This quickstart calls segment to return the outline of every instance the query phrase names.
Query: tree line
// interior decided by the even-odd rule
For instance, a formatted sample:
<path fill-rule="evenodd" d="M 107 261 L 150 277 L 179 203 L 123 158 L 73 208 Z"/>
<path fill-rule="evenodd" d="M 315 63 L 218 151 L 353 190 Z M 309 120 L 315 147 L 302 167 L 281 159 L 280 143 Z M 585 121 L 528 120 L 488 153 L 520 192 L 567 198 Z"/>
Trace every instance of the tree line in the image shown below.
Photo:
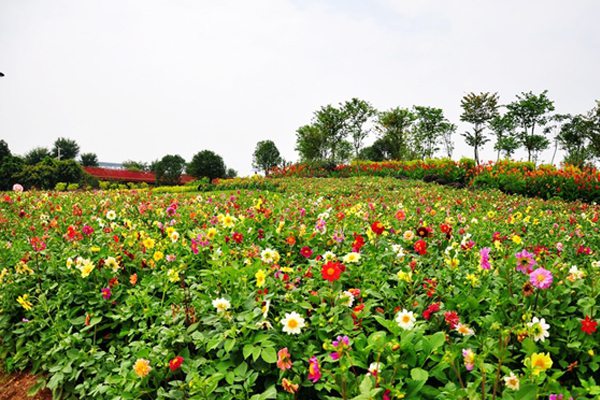
<path fill-rule="evenodd" d="M 442 109 L 428 106 L 397 107 L 384 111 L 379 111 L 366 101 L 354 98 L 336 106 L 327 105 L 314 112 L 311 122 L 298 128 L 296 132 L 296 148 L 302 162 L 322 162 L 336 165 L 354 159 L 375 161 L 425 159 L 439 154 L 450 159 L 455 148 L 454 139 L 458 127 L 445 117 Z M 515 100 L 505 105 L 500 104 L 497 92 L 469 93 L 462 98 L 460 120 L 469 124 L 471 128 L 462 134 L 467 145 L 473 148 L 474 159 L 479 165 L 481 148 L 493 138 L 498 160 L 502 157 L 511 158 L 518 149 L 525 149 L 529 161 L 537 162 L 542 151 L 554 146 L 553 164 L 558 147 L 566 152 L 563 162 L 580 166 L 591 163 L 600 155 L 600 101 L 589 112 L 582 114 L 554 114 L 554 102 L 547 96 L 547 90 L 537 94 L 530 92 L 518 94 Z M 365 140 L 374 133 L 375 139 L 371 145 L 364 146 Z"/>

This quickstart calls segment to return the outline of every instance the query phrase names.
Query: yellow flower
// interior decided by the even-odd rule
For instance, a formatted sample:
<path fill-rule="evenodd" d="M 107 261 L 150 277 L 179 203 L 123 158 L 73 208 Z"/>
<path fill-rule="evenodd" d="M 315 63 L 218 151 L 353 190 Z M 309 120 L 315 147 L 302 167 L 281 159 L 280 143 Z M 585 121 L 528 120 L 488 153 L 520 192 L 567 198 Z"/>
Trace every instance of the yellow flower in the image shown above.
<path fill-rule="evenodd" d="M 207 230 L 206 236 L 211 240 L 216 236 L 217 232 L 216 228 L 212 227 Z"/>
<path fill-rule="evenodd" d="M 93 246 L 90 248 L 91 252 L 99 252 L 101 250 L 100 247 L 96 246 Z"/>
<path fill-rule="evenodd" d="M 30 275 L 34 274 L 33 270 L 30 268 L 29 268 L 27 264 L 21 261 L 15 265 L 15 269 L 18 275 L 19 274 L 26 274 Z"/>
<path fill-rule="evenodd" d="M 513 236 L 512 237 L 512 241 L 516 244 L 518 245 L 522 243 L 522 238 L 520 236 L 516 235 L 515 235 Z"/>
<path fill-rule="evenodd" d="M 146 249 L 150 249 L 154 248 L 155 244 L 155 241 L 151 238 L 147 238 L 143 240 L 143 244 Z"/>
<path fill-rule="evenodd" d="M 477 286 L 479 282 L 479 278 L 474 274 L 469 273 L 469 274 L 466 275 L 466 278 L 470 283 L 473 287 Z"/>
<path fill-rule="evenodd" d="M 110 268 L 113 272 L 117 272 L 119 268 L 119 265 L 117 261 L 114 257 L 107 257 L 104 265 L 108 268 Z"/>
<path fill-rule="evenodd" d="M 80 269 L 83 278 L 84 278 L 88 277 L 93 270 L 94 270 L 95 266 L 90 259 L 85 259 L 79 269 Z"/>
<path fill-rule="evenodd" d="M 175 283 L 179 281 L 180 279 L 179 274 L 176 270 L 172 269 L 169 269 L 167 272 L 168 278 L 170 282 Z"/>
<path fill-rule="evenodd" d="M 258 287 L 262 287 L 266 284 L 265 283 L 266 274 L 264 270 L 261 269 L 257 271 L 255 275 L 256 279 L 256 286 Z"/>
<path fill-rule="evenodd" d="M 4 283 L 3 282 L 5 278 L 8 274 L 8 269 L 4 267 L 0 273 L 0 283 Z"/>
<path fill-rule="evenodd" d="M 156 251 L 153 256 L 153 259 L 157 262 L 163 259 L 164 257 L 164 253 L 160 251 Z"/>
<path fill-rule="evenodd" d="M 222 225 L 226 228 L 231 228 L 235 226 L 235 217 L 233 217 L 229 214 L 224 215 L 226 216 L 222 216 L 222 219 L 220 218 Z"/>
<path fill-rule="evenodd" d="M 412 280 L 412 272 L 409 272 L 407 273 L 401 270 L 397 273 L 397 275 L 398 279 L 402 281 L 409 282 L 413 281 Z"/>
<path fill-rule="evenodd" d="M 539 373 L 547 370 L 552 367 L 553 363 L 548 353 L 533 353 L 526 361 L 526 366 L 528 361 L 530 367 L 533 371 L 533 375 L 539 375 Z"/>
<path fill-rule="evenodd" d="M 33 307 L 32 303 L 29 301 L 28 300 L 29 295 L 28 294 L 24 294 L 24 295 L 18 297 L 17 300 L 17 301 L 24 309 L 28 311 L 32 309 Z"/>
<path fill-rule="evenodd" d="M 152 369 L 150 366 L 150 362 L 148 360 L 144 359 L 137 359 L 133 367 L 135 373 L 138 377 L 143 378 L 145 377 L 149 374 Z"/>

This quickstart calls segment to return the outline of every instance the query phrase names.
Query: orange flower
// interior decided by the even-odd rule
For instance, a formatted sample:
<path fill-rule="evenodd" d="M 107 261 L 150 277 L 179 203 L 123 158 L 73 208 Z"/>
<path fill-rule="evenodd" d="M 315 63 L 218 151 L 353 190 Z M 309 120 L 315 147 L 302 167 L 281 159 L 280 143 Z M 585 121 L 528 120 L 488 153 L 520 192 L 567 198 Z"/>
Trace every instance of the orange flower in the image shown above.
<path fill-rule="evenodd" d="M 283 378 L 282 383 L 282 385 L 283 389 L 289 393 L 293 394 L 296 393 L 299 387 L 299 385 L 293 383 L 286 378 Z"/>
<path fill-rule="evenodd" d="M 135 273 L 131 275 L 129 281 L 131 285 L 136 285 L 138 278 L 137 273 Z"/>
<path fill-rule="evenodd" d="M 287 348 L 287 347 L 280 349 L 277 354 L 278 355 L 277 366 L 279 368 L 283 371 L 284 371 L 291 368 L 292 366 L 291 356 Z"/>

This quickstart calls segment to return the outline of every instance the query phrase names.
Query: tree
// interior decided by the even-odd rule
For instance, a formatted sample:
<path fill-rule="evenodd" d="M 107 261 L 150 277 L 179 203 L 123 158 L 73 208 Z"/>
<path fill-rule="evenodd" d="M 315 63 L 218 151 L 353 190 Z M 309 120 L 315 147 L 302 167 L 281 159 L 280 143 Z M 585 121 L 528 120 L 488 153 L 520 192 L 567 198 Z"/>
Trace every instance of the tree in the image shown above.
<path fill-rule="evenodd" d="M 82 181 L 85 174 L 80 164 L 73 160 L 57 160 L 49 157 L 34 165 L 26 165 L 16 177 L 18 181 L 29 187 L 34 187 L 40 189 L 53 189 L 58 182 L 71 183 L 78 183 Z"/>
<path fill-rule="evenodd" d="M 594 153 L 593 149 L 590 145 L 590 136 L 593 129 L 593 122 L 584 115 L 567 116 L 565 121 L 561 127 L 557 138 L 559 146 L 567 152 L 562 162 L 582 167 L 588 162 L 592 161 L 594 157 Z"/>
<path fill-rule="evenodd" d="M 342 110 L 330 105 L 323 107 L 315 113 L 313 125 L 324 135 L 327 145 L 326 147 L 329 154 L 329 160 L 333 163 L 337 163 L 340 157 L 338 152 L 346 138 L 348 133 L 345 129 L 345 115 Z"/>
<path fill-rule="evenodd" d="M 10 154 L 8 155 L 4 155 L 0 160 L 0 190 L 10 190 L 15 183 L 19 183 L 18 178 L 24 166 L 23 160 L 19 157 Z"/>
<path fill-rule="evenodd" d="M 66 159 L 75 159 L 79 153 L 80 148 L 76 141 L 66 138 L 61 138 L 57 139 L 54 143 L 52 151 L 52 156 L 61 160 Z"/>
<path fill-rule="evenodd" d="M 416 116 L 414 113 L 407 109 L 398 107 L 379 113 L 377 123 L 377 128 L 383 140 L 379 145 L 385 145 L 386 150 L 390 159 L 399 160 L 409 159 L 413 157 L 413 153 L 410 148 L 412 129 Z"/>
<path fill-rule="evenodd" d="M 281 163 L 282 159 L 279 151 L 276 146 L 274 142 L 270 140 L 264 140 L 257 143 L 255 150 L 253 154 L 253 161 L 252 166 L 257 170 L 262 170 L 267 176 L 270 169 L 274 168 Z"/>
<path fill-rule="evenodd" d="M 231 168 L 227 168 L 226 174 L 225 177 L 228 178 L 233 178 L 237 177 L 238 173 L 235 169 Z"/>
<path fill-rule="evenodd" d="M 363 142 L 371 131 L 365 128 L 365 124 L 376 114 L 376 110 L 366 101 L 357 98 L 353 98 L 340 105 L 345 116 L 344 128 L 349 136 L 352 137 L 355 157 L 358 157 Z"/>
<path fill-rule="evenodd" d="M 457 129 L 457 126 L 447 121 L 441 123 L 440 129 L 443 147 L 445 153 L 448 158 L 452 158 L 452 154 L 454 150 L 455 146 L 454 144 L 453 137 Z"/>
<path fill-rule="evenodd" d="M 413 148 L 417 153 L 420 158 L 432 158 L 435 152 L 439 150 L 437 146 L 438 140 L 441 136 L 446 123 L 448 123 L 443 114 L 443 110 L 439 108 L 420 106 L 415 106 L 414 111 L 416 116 L 416 120 L 413 138 Z"/>
<path fill-rule="evenodd" d="M 12 155 L 8 145 L 4 140 L 0 140 L 0 161 L 1 163 L 4 158 Z"/>
<path fill-rule="evenodd" d="M 127 161 L 122 162 L 122 166 L 127 170 L 134 171 L 147 171 L 152 170 L 148 164 L 144 162 L 138 161 L 127 160 Z"/>
<path fill-rule="evenodd" d="M 386 138 L 382 137 L 377 139 L 371 146 L 365 147 L 360 151 L 358 158 L 362 160 L 368 160 L 378 162 L 380 162 L 391 158 L 391 152 L 389 144 Z"/>
<path fill-rule="evenodd" d="M 304 125 L 297 129 L 296 134 L 296 150 L 300 155 L 301 160 L 304 162 L 308 162 L 322 160 L 326 160 L 328 149 L 328 145 L 326 136 L 316 125 Z"/>
<path fill-rule="evenodd" d="M 496 93 L 492 94 L 488 92 L 484 92 L 477 94 L 472 92 L 463 97 L 461 101 L 461 105 L 463 112 L 460 117 L 461 121 L 467 122 L 473 124 L 473 129 L 462 134 L 465 138 L 466 143 L 474 148 L 474 157 L 477 164 L 480 164 L 479 152 L 479 148 L 489 141 L 485 134 L 485 130 L 488 124 L 498 113 L 498 97 Z"/>
<path fill-rule="evenodd" d="M 546 138 L 547 130 L 545 130 L 545 126 L 549 121 L 551 117 L 549 113 L 554 111 L 554 103 L 547 96 L 547 91 L 543 91 L 540 95 L 535 95 L 531 92 L 516 95 L 518 99 L 506 106 L 512 116 L 518 129 L 516 134 L 520 142 L 526 149 L 528 153 L 528 161 L 536 161 L 538 153 L 549 147 L 550 141 Z M 539 128 L 542 134 L 536 133 L 536 128 Z"/>
<path fill-rule="evenodd" d="M 596 101 L 596 106 L 588 113 L 586 117 L 590 122 L 590 129 L 588 135 L 590 142 L 591 147 L 594 153 L 598 157 L 600 157 L 600 101 Z"/>
<path fill-rule="evenodd" d="M 203 150 L 194 155 L 187 167 L 187 173 L 199 179 L 206 177 L 212 181 L 216 178 L 224 178 L 228 172 L 222 157 L 210 150 Z"/>
<path fill-rule="evenodd" d="M 51 154 L 47 148 L 43 147 L 38 147 L 31 150 L 25 154 L 24 158 L 24 162 L 29 165 L 34 165 L 42 161 L 46 158 L 50 158 Z"/>
<path fill-rule="evenodd" d="M 82 153 L 80 157 L 80 162 L 82 166 L 87 167 L 98 167 L 98 159 L 96 154 L 94 153 Z"/>
<path fill-rule="evenodd" d="M 497 114 L 490 120 L 489 125 L 490 128 L 496 137 L 496 143 L 494 144 L 494 148 L 497 152 L 497 162 L 500 158 L 501 153 L 504 153 L 506 158 L 510 158 L 514 152 L 518 149 L 520 145 L 517 139 L 514 135 L 515 124 L 511 114 L 507 113 L 503 115 Z"/>
<path fill-rule="evenodd" d="M 161 160 L 155 163 L 153 171 L 155 174 L 157 184 L 175 185 L 179 183 L 180 177 L 186 166 L 186 161 L 180 155 L 165 155 Z"/>

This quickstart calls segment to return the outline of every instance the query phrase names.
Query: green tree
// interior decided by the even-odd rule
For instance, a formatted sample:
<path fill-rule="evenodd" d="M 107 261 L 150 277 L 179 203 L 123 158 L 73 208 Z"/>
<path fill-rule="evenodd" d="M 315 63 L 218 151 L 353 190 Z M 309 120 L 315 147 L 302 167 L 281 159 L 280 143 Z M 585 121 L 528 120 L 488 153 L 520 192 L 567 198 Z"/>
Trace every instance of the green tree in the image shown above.
<path fill-rule="evenodd" d="M 66 138 L 61 137 L 57 139 L 54 143 L 52 150 L 52 156 L 61 160 L 68 159 L 76 159 L 78 154 L 80 150 L 79 146 L 76 141 Z"/>
<path fill-rule="evenodd" d="M 49 157 L 36 164 L 32 165 L 26 165 L 16 176 L 17 180 L 26 186 L 41 189 L 53 189 L 58 182 L 71 183 L 80 183 L 84 177 L 84 172 L 80 164 L 73 160 L 57 160 Z"/>
<path fill-rule="evenodd" d="M 269 172 L 268 171 L 280 164 L 282 161 L 281 155 L 274 142 L 270 140 L 264 140 L 257 143 L 255 150 L 253 154 L 253 162 L 252 164 L 255 169 L 263 171 L 267 176 Z"/>
<path fill-rule="evenodd" d="M 496 141 L 493 148 L 497 151 L 497 162 L 503 152 L 506 158 L 510 158 L 512 155 L 520 146 L 518 139 L 514 136 L 515 125 L 514 120 L 509 112 L 503 115 L 497 114 L 490 120 L 489 125 L 490 128 L 496 137 Z"/>
<path fill-rule="evenodd" d="M 498 113 L 498 96 L 494 93 L 484 92 L 477 94 L 472 92 L 463 97 L 461 101 L 461 105 L 463 112 L 460 117 L 461 121 L 467 122 L 473 125 L 473 129 L 462 134 L 465 138 L 466 143 L 470 146 L 474 148 L 474 157 L 477 164 L 480 164 L 479 151 L 480 147 L 489 141 L 485 131 L 488 124 Z"/>
<path fill-rule="evenodd" d="M 154 163 L 153 170 L 155 174 L 157 184 L 174 185 L 178 184 L 180 177 L 186 166 L 186 161 L 180 155 L 165 155 L 160 161 Z"/>
<path fill-rule="evenodd" d="M 341 109 L 328 105 L 323 107 L 315 113 L 313 125 L 324 135 L 327 145 L 326 147 L 329 155 L 329 162 L 336 163 L 340 162 L 339 151 L 348 134 L 348 133 L 345 129 L 345 114 Z"/>
<path fill-rule="evenodd" d="M 301 161 L 306 162 L 325 160 L 328 153 L 328 145 L 326 136 L 317 126 L 310 124 L 312 125 L 304 125 L 297 129 L 296 134 L 296 150 L 299 153 Z"/>
<path fill-rule="evenodd" d="M 593 130 L 593 122 L 584 115 L 576 115 L 574 116 L 567 116 L 565 121 L 561 126 L 557 139 L 560 146 L 566 153 L 563 162 L 582 167 L 593 160 L 594 156 L 594 151 L 590 144 L 590 136 Z"/>
<path fill-rule="evenodd" d="M 4 158 L 12 155 L 8 145 L 4 140 L 0 140 L 0 161 L 1 163 Z"/>
<path fill-rule="evenodd" d="M 380 162 L 391 158 L 391 153 L 389 144 L 387 140 L 383 137 L 375 140 L 371 146 L 364 147 L 360 152 L 358 158 L 361 160 L 367 160 L 371 161 Z"/>
<path fill-rule="evenodd" d="M 24 167 L 24 161 L 19 157 L 9 154 L 2 157 L 0 161 L 0 190 L 10 190 L 13 184 L 17 183 L 21 183 L 18 179 Z"/>
<path fill-rule="evenodd" d="M 227 171 L 225 164 L 221 156 L 210 150 L 203 150 L 194 155 L 187 167 L 187 173 L 199 179 L 206 177 L 210 179 L 211 181 L 216 178 L 222 178 L 226 177 Z"/>
<path fill-rule="evenodd" d="M 50 152 L 47 148 L 43 147 L 36 147 L 25 154 L 24 158 L 24 162 L 29 165 L 34 165 L 40 162 L 46 158 L 52 157 Z"/>
<path fill-rule="evenodd" d="M 238 172 L 235 169 L 231 168 L 227 168 L 226 174 L 225 177 L 228 178 L 234 178 L 238 176 Z"/>
<path fill-rule="evenodd" d="M 526 149 L 528 153 L 528 161 L 536 161 L 539 153 L 549 147 L 550 143 L 546 136 L 548 132 L 545 126 L 551 119 L 550 112 L 554 111 L 554 103 L 547 96 L 547 91 L 543 91 L 540 95 L 535 95 L 531 92 L 519 94 L 515 101 L 507 105 L 508 110 L 515 122 L 517 129 L 516 135 L 520 142 Z"/>
<path fill-rule="evenodd" d="M 416 118 L 412 147 L 420 158 L 432 158 L 435 152 L 439 150 L 438 143 L 448 122 L 443 115 L 443 110 L 439 108 L 420 106 L 414 106 Z"/>
<path fill-rule="evenodd" d="M 80 157 L 80 162 L 82 166 L 87 167 L 98 167 L 98 159 L 96 154 L 94 153 L 82 153 Z"/>
<path fill-rule="evenodd" d="M 352 140 L 355 158 L 359 156 L 359 152 L 362 146 L 363 141 L 367 138 L 370 132 L 365 126 L 370 119 L 376 115 L 376 110 L 366 101 L 354 98 L 340 105 L 344 116 L 344 128 Z"/>
<path fill-rule="evenodd" d="M 414 151 L 410 148 L 413 125 L 416 119 L 416 115 L 408 109 L 398 107 L 379 113 L 376 127 L 383 141 L 379 144 L 384 146 L 390 159 L 399 160 L 411 159 L 414 155 Z"/>
<path fill-rule="evenodd" d="M 588 133 L 591 147 L 596 157 L 600 157 L 600 101 L 596 101 L 596 106 L 585 116 L 590 122 L 590 129 Z"/>
<path fill-rule="evenodd" d="M 139 161 L 127 160 L 123 162 L 122 161 L 122 165 L 126 170 L 135 171 L 148 171 L 152 170 L 148 164 L 148 163 L 143 162 Z"/>
<path fill-rule="evenodd" d="M 447 121 L 445 121 L 440 125 L 440 129 L 443 147 L 446 157 L 451 158 L 455 147 L 453 137 L 457 129 L 457 126 Z"/>

